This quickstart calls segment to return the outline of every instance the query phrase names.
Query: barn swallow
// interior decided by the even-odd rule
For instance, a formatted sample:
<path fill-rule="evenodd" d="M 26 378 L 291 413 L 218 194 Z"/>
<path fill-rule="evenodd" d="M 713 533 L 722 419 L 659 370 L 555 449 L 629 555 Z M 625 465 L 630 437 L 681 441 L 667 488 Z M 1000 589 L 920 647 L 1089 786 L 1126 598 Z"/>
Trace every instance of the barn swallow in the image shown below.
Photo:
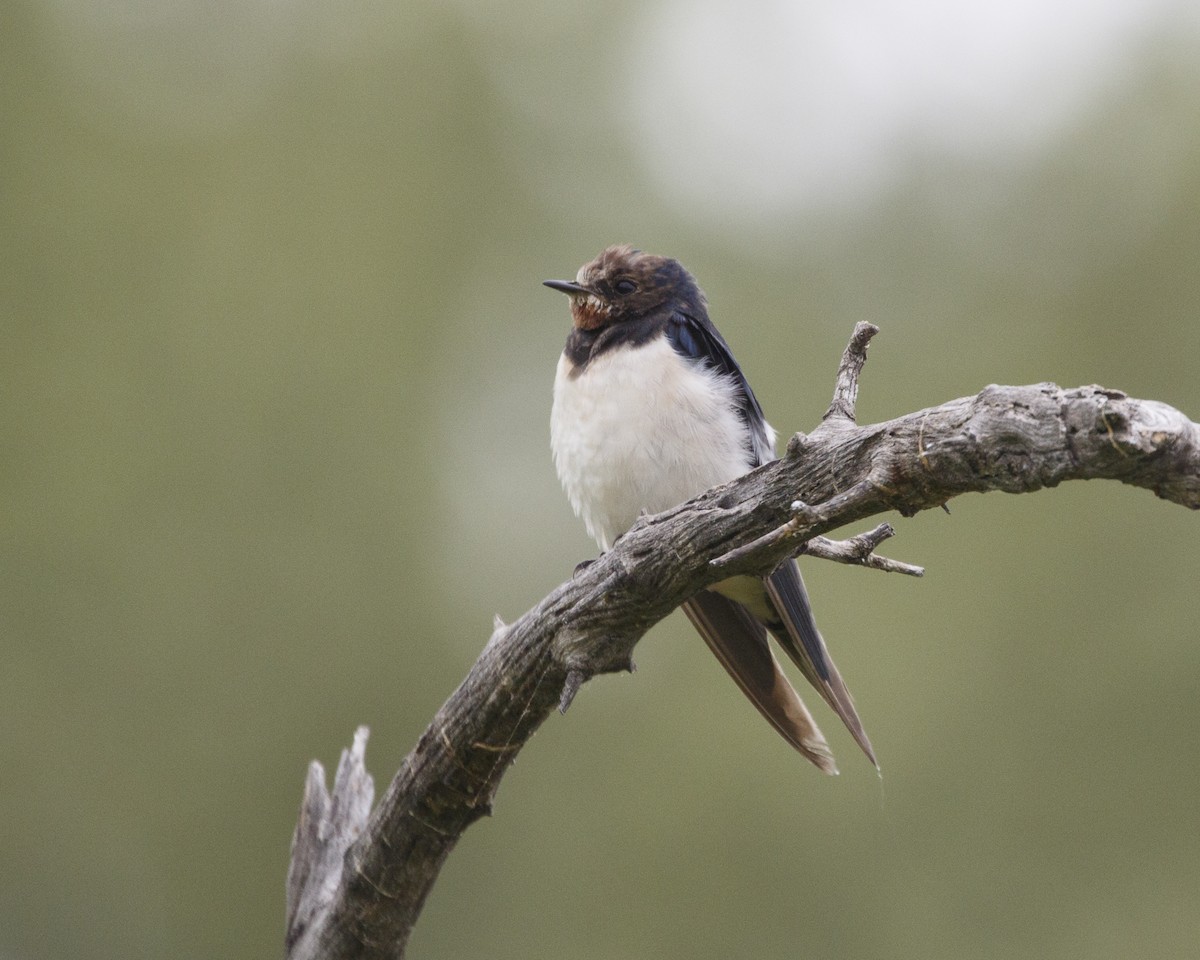
<path fill-rule="evenodd" d="M 775 458 L 775 434 L 725 340 L 708 317 L 707 299 L 689 272 L 677 260 L 651 255 L 624 245 L 610 247 L 580 269 L 574 281 L 548 280 L 544 284 L 569 296 L 573 325 L 557 367 L 551 419 L 551 443 L 556 470 L 571 503 L 602 550 L 608 550 L 643 512 L 660 513 Z M 796 561 L 789 558 L 767 577 L 737 576 L 715 584 L 684 603 L 684 611 L 722 665 L 761 714 L 798 751 L 825 773 L 837 773 L 832 753 L 806 706 L 782 672 L 766 638 L 769 632 L 844 723 L 872 763 L 878 765 L 850 695 L 815 624 L 811 607 Z"/>

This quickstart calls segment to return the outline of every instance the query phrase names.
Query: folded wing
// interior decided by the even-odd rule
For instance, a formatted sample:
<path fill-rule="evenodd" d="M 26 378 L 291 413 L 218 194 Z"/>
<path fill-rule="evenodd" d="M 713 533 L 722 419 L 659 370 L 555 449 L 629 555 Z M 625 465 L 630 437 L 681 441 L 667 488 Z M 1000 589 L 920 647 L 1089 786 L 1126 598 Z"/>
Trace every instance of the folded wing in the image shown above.
<path fill-rule="evenodd" d="M 836 667 L 815 624 L 810 603 L 795 560 L 787 560 L 765 580 L 768 597 L 778 614 L 778 621 L 768 622 L 767 626 L 788 655 L 841 719 L 871 762 L 878 768 L 878 763 L 851 696 Z"/>
<path fill-rule="evenodd" d="M 827 743 L 809 712 L 781 670 L 768 644 L 766 628 L 741 605 L 716 593 L 704 591 L 683 604 L 683 610 L 716 656 L 747 697 L 767 720 L 794 748 L 825 773 L 836 774 L 837 769 Z"/>

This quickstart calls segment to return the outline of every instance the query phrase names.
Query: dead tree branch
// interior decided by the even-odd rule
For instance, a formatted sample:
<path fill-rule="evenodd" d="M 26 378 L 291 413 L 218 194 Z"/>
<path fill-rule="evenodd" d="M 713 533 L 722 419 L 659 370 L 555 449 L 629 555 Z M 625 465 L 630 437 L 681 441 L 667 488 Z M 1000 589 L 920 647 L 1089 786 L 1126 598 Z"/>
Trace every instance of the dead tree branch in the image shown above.
<path fill-rule="evenodd" d="M 878 528 L 857 545 L 832 550 L 819 537 L 837 527 L 891 510 L 908 517 L 968 492 L 1027 493 L 1070 480 L 1109 479 L 1147 489 L 1164 500 L 1200 509 L 1200 426 L 1169 406 L 1094 385 L 1065 390 L 1053 384 L 998 386 L 880 424 L 858 427 L 853 421 L 859 374 L 875 327 L 860 323 L 843 358 L 831 407 L 813 434 L 793 436 L 784 457 L 665 513 L 644 517 L 605 555 L 583 568 L 510 626 L 499 622 L 478 660 L 423 733 L 374 811 L 370 811 L 373 786 L 363 764 L 364 730 L 343 758 L 330 796 L 319 763 L 311 768 L 295 837 L 288 886 L 287 955 L 291 960 L 403 957 L 408 936 L 444 861 L 466 828 L 490 810 L 500 779 L 530 736 L 557 706 L 565 709 L 585 681 L 596 674 L 632 669 L 632 648 L 649 628 L 698 590 L 735 573 L 766 574 L 785 557 L 803 550 L 854 557 L 852 561 L 888 569 L 871 551 L 887 534 Z"/>
<path fill-rule="evenodd" d="M 924 568 L 877 555 L 874 551 L 882 541 L 895 535 L 895 531 L 891 524 L 884 523 L 867 532 L 842 541 L 836 541 L 818 536 L 806 542 L 801 552 L 804 555 L 852 565 L 858 565 L 886 572 L 894 572 L 917 577 L 924 576 Z"/>

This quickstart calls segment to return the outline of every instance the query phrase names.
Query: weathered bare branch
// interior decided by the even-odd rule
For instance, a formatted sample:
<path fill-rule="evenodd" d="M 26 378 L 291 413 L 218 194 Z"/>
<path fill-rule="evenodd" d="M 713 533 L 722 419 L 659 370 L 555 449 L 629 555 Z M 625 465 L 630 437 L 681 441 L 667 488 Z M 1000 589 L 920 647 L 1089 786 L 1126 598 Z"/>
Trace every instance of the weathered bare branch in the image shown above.
<path fill-rule="evenodd" d="M 880 330 L 876 325 L 860 321 L 856 326 L 851 338 L 842 356 L 835 382 L 834 395 L 830 406 L 822 417 L 822 423 L 827 424 L 831 421 L 843 421 L 847 425 L 853 425 L 856 420 L 856 407 L 859 377 L 867 358 L 867 347 L 870 341 Z"/>
<path fill-rule="evenodd" d="M 324 769 L 318 761 L 311 762 L 302 801 L 300 817 L 294 834 L 287 885 L 286 946 L 289 956 L 308 930 L 321 922 L 329 904 L 337 894 L 346 852 L 366 826 L 374 796 L 374 781 L 366 771 L 364 760 L 368 730 L 364 725 L 356 731 L 352 748 L 342 752 L 331 795 L 326 787 Z"/>
<path fill-rule="evenodd" d="M 924 576 L 924 568 L 877 555 L 874 551 L 882 541 L 896 535 L 892 524 L 884 523 L 867 532 L 845 540 L 837 541 L 822 537 L 814 537 L 804 544 L 800 554 L 846 564 L 857 565 L 886 572 L 894 572 L 916 577 Z"/>
<path fill-rule="evenodd" d="M 988 387 L 978 394 L 867 427 L 852 424 L 858 375 L 873 328 L 861 324 L 845 354 L 831 410 L 814 433 L 790 441 L 784 457 L 674 509 L 640 519 L 612 550 L 582 569 L 510 626 L 499 623 L 479 659 L 421 736 L 368 821 L 363 822 L 371 791 L 362 789 L 361 743 L 339 769 L 338 779 L 361 784 L 327 799 L 318 766 L 310 776 L 289 875 L 288 954 L 291 960 L 401 957 L 413 925 L 445 859 L 467 827 L 487 812 L 507 767 L 537 727 L 559 706 L 566 707 L 586 678 L 632 667 L 631 651 L 647 629 L 700 589 L 735 573 L 765 573 L 807 542 L 845 524 L 894 509 L 906 518 L 968 492 L 1029 492 L 1070 480 L 1111 479 L 1150 490 L 1165 500 L 1200 509 L 1200 426 L 1166 405 L 1095 386 L 1065 390 L 1057 386 Z"/>

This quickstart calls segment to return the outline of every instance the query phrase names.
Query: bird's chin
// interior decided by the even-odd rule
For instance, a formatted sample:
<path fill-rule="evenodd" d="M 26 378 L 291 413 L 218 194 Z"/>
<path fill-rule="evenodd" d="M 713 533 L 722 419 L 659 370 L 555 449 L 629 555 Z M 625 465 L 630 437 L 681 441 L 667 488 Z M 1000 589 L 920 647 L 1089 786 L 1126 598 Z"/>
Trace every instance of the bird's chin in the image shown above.
<path fill-rule="evenodd" d="M 611 307 L 593 295 L 573 296 L 571 300 L 571 311 L 574 324 L 577 328 L 585 330 L 595 330 L 609 322 L 611 315 Z"/>

